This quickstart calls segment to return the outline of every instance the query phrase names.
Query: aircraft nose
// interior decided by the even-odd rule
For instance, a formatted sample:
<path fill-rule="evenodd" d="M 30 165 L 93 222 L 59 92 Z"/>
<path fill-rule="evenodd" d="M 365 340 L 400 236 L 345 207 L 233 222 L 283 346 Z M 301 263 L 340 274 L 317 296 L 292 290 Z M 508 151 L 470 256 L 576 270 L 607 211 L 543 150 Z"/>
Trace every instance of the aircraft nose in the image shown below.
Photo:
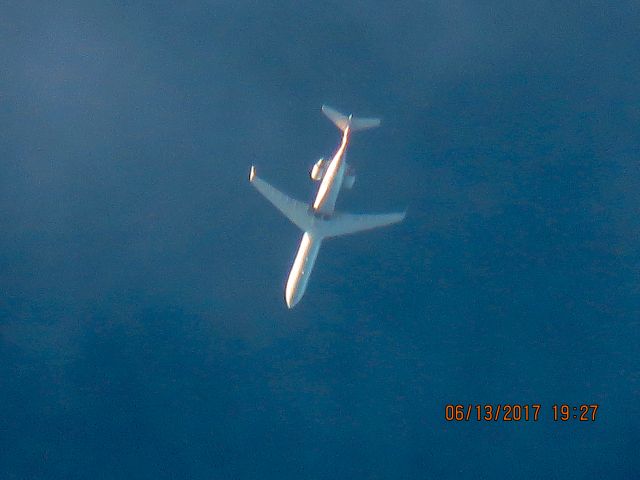
<path fill-rule="evenodd" d="M 297 298 L 296 297 L 295 292 L 287 292 L 286 299 L 285 297 L 286 303 L 288 308 L 291 309 L 298 303 L 299 299 Z"/>
<path fill-rule="evenodd" d="M 298 303 L 300 299 L 298 293 L 298 286 L 295 277 L 290 277 L 287 282 L 285 293 L 285 300 L 288 308 L 291 309 Z"/>
<path fill-rule="evenodd" d="M 299 303 L 301 296 L 296 284 L 288 285 L 285 292 L 285 300 L 288 308 L 291 309 Z"/>

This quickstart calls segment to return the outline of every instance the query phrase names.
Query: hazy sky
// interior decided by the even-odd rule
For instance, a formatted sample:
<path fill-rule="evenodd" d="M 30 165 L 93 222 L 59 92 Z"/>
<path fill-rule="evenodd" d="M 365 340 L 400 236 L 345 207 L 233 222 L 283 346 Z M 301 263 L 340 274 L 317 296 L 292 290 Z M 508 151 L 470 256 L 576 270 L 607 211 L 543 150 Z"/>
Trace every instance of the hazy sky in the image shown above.
<path fill-rule="evenodd" d="M 374 1 L 51 2 L 3 2 L 0 8 L 0 324 L 0 474 L 3 479 L 169 478 L 228 479 L 631 478 L 640 475 L 640 253 L 640 55 L 638 2 Z M 343 193 L 337 208 L 357 212 L 408 209 L 408 219 L 397 227 L 325 242 L 303 301 L 290 312 L 284 302 L 284 284 L 301 234 L 247 184 L 251 163 L 266 180 L 303 201 L 314 195 L 308 168 L 339 145 L 339 131 L 320 114 L 323 102 L 347 113 L 383 117 L 382 128 L 354 136 L 349 157 L 358 174 L 354 190 Z M 445 404 L 542 404 L 539 422 L 445 422 Z M 553 422 L 552 404 L 600 404 L 596 422 Z"/>

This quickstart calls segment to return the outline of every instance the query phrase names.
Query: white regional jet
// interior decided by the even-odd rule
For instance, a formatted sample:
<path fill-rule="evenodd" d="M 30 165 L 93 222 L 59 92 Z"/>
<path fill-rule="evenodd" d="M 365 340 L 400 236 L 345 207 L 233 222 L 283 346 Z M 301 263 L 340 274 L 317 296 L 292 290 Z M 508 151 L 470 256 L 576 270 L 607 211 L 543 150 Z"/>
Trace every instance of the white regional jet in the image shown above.
<path fill-rule="evenodd" d="M 251 184 L 292 222 L 304 232 L 301 243 L 289 275 L 285 291 L 285 299 L 288 307 L 293 308 L 301 299 L 306 289 L 319 249 L 324 239 L 389 225 L 402 221 L 406 212 L 383 214 L 352 214 L 335 212 L 334 208 L 341 188 L 351 188 L 355 180 L 353 169 L 346 163 L 346 150 L 352 132 L 376 127 L 380 125 L 380 120 L 376 118 L 356 118 L 351 115 L 345 116 L 323 104 L 322 111 L 343 132 L 341 144 L 331 160 L 319 159 L 310 172 L 312 180 L 321 182 L 313 204 L 309 205 L 291 198 L 270 185 L 256 175 L 255 167 L 251 166 L 250 177 Z"/>

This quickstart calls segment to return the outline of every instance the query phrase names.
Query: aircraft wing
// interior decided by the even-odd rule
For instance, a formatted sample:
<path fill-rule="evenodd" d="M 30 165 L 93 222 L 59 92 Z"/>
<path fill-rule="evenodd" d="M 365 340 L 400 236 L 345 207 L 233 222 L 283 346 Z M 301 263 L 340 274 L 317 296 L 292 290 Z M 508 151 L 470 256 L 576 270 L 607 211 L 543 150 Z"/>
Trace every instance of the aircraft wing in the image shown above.
<path fill-rule="evenodd" d="M 297 226 L 304 231 L 309 229 L 312 217 L 309 213 L 309 205 L 294 199 L 288 196 L 272 186 L 260 178 L 255 173 L 255 167 L 251 166 L 250 182 L 260 193 L 292 222 Z"/>
<path fill-rule="evenodd" d="M 326 237 L 332 237 L 356 233 L 362 231 L 390 225 L 401 221 L 405 218 L 406 212 L 397 212 L 399 213 L 377 214 L 361 214 L 335 213 L 331 218 L 322 225 L 322 234 Z"/>

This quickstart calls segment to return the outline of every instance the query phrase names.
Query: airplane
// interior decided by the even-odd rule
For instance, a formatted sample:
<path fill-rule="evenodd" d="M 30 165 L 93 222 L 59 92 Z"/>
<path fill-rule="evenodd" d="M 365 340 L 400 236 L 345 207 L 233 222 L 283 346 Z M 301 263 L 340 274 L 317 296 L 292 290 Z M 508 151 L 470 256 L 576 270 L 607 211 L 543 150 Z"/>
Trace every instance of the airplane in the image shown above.
<path fill-rule="evenodd" d="M 340 190 L 352 188 L 355 181 L 355 172 L 346 161 L 346 151 L 352 132 L 378 127 L 381 123 L 379 118 L 357 118 L 352 115 L 346 116 L 323 104 L 322 111 L 342 132 L 342 142 L 330 162 L 321 157 L 313 166 L 310 173 L 312 180 L 320 183 L 314 202 L 310 205 L 292 198 L 281 192 L 257 176 L 255 166 L 251 166 L 249 179 L 251 184 L 270 202 L 294 224 L 304 232 L 300 245 L 288 278 L 285 290 L 285 300 L 289 310 L 299 303 L 304 294 L 323 239 L 345 235 L 398 223 L 405 218 L 406 212 L 382 214 L 355 214 L 336 212 L 335 206 Z"/>

